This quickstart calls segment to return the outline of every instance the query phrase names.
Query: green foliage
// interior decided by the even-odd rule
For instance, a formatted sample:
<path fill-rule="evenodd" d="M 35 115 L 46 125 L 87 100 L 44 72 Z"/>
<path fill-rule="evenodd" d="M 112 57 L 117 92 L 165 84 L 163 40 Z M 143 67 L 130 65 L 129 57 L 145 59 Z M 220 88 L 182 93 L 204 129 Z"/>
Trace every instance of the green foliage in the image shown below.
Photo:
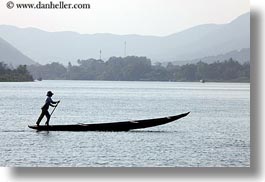
<path fill-rule="evenodd" d="M 250 82 L 250 66 L 248 62 L 242 65 L 232 59 L 222 62 L 217 62 L 209 64 L 201 62 L 194 64 L 187 64 L 182 66 L 174 65 L 170 62 L 165 68 L 161 63 L 151 64 L 151 60 L 144 57 L 129 56 L 127 57 L 112 57 L 106 62 L 94 59 L 82 60 L 77 61 L 78 65 L 72 65 L 70 62 L 66 68 L 61 64 L 57 63 L 53 63 L 45 65 L 37 65 L 29 66 L 28 68 L 31 74 L 36 78 L 42 77 L 44 79 L 58 79 L 81 80 L 113 80 L 136 81 L 197 81 L 201 80 L 212 81 L 244 82 Z"/>
<path fill-rule="evenodd" d="M 249 63 L 245 63 L 242 65 L 232 59 L 227 60 L 229 61 L 220 62 L 216 62 L 209 64 L 202 62 L 201 61 L 196 64 L 187 64 L 182 66 L 178 66 L 170 65 L 172 66 L 167 66 L 168 70 L 171 72 L 173 80 L 171 81 L 195 81 L 204 80 L 208 81 L 233 82 L 249 82 L 250 80 L 250 65 Z"/>
<path fill-rule="evenodd" d="M 26 65 L 21 65 L 16 68 L 17 69 L 12 69 L 8 68 L 8 66 L 2 62 L 0 62 L 0 81 L 3 82 L 16 82 L 29 81 L 33 81 L 33 78 L 29 73 Z"/>
<path fill-rule="evenodd" d="M 66 76 L 66 72 L 67 70 L 62 64 L 53 62 L 54 63 L 43 65 L 32 65 L 28 66 L 28 69 L 31 74 L 32 74 L 35 79 L 42 78 L 48 79 L 49 80 L 64 79 Z"/>

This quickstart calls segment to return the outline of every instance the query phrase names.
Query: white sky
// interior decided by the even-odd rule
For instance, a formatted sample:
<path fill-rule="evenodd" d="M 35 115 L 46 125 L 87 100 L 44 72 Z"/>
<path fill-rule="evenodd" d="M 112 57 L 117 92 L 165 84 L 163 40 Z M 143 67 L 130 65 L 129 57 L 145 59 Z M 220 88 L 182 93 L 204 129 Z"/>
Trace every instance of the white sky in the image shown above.
<path fill-rule="evenodd" d="M 72 31 L 91 34 L 97 33 L 130 34 L 153 35 L 162 36 L 172 34 L 191 27 L 202 24 L 215 23 L 220 24 L 229 22 L 244 13 L 250 11 L 249 0 L 64 0 L 65 3 L 90 3 L 91 9 L 60 10 L 12 9 L 7 9 L 6 4 L 9 0 L 1 0 L 0 5 L 0 24 L 14 25 L 20 27 L 34 27 L 48 31 Z M 15 3 L 37 3 L 41 0 L 11 0 Z M 63 0 L 42 0 L 43 4 L 52 1 L 56 3 Z"/>

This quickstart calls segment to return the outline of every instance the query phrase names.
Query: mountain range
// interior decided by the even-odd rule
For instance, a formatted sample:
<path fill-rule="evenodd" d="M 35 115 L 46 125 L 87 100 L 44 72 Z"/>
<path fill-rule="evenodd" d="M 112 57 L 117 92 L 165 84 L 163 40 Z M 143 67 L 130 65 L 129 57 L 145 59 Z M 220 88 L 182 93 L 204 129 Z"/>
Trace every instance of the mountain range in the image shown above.
<path fill-rule="evenodd" d="M 36 64 L 36 62 L 35 62 L 31 59 L 22 53 L 6 41 L 4 39 L 0 38 L 0 62 L 3 62 L 9 65 L 16 66 L 21 65 L 19 64 L 24 64 L 28 65 L 32 64 Z"/>
<path fill-rule="evenodd" d="M 154 62 L 179 62 L 220 55 L 233 51 L 238 51 L 245 48 L 250 48 L 250 13 L 246 13 L 226 24 L 207 24 L 196 26 L 186 30 L 166 36 L 123 35 L 105 34 L 81 34 L 74 32 L 49 32 L 34 28 L 20 28 L 8 25 L 0 25 L 0 36 L 26 55 L 38 63 L 45 64 L 51 62 L 60 62 L 66 64 L 69 62 L 74 62 L 78 59 L 83 59 L 94 58 L 99 59 L 101 53 L 102 60 L 107 60 L 109 57 L 116 56 L 120 57 L 132 55 L 139 56 L 145 56 L 149 58 Z"/>
<path fill-rule="evenodd" d="M 237 61 L 242 64 L 251 62 L 250 61 L 250 48 L 244 48 L 240 50 L 236 50 L 228 52 L 224 54 L 220 54 L 215 56 L 208 56 L 201 58 L 199 58 L 191 60 L 183 61 L 177 61 L 171 62 L 175 65 L 176 65 L 195 64 L 200 61 L 204 62 L 205 63 L 211 63 L 219 61 L 220 62 L 227 60 L 228 60 L 231 58 L 236 61 Z M 164 65 L 167 65 L 167 63 L 164 63 Z"/>

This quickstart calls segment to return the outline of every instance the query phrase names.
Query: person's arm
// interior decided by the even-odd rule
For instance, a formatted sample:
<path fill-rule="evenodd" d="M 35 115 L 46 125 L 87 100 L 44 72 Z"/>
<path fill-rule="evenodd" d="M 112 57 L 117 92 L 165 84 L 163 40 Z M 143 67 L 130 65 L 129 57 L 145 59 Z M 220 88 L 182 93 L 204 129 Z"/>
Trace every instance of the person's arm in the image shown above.
<path fill-rule="evenodd" d="M 51 99 L 50 100 L 51 105 L 52 104 L 56 104 L 58 102 L 56 102 Z"/>
<path fill-rule="evenodd" d="M 60 102 L 61 101 L 54 102 L 56 101 L 54 101 L 50 98 L 49 101 L 49 105 L 52 107 L 56 107 L 56 105 L 52 105 Z"/>

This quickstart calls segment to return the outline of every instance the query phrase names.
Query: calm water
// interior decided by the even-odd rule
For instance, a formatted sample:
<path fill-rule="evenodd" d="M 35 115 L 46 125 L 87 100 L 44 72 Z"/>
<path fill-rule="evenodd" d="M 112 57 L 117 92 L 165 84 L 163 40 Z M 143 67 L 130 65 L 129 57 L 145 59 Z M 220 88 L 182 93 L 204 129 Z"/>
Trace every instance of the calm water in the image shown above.
<path fill-rule="evenodd" d="M 223 166 L 250 167 L 250 85 L 240 83 L 204 83 L 144 82 L 116 82 L 94 81 L 43 81 L 28 83 L 0 83 L 0 166 L 75 166 L 118 167 L 122 166 L 129 167 L 149 166 L 168 167 L 218 167 Z M 40 112 L 40 108 L 44 103 L 47 90 L 51 90 L 55 93 L 53 100 L 62 100 L 51 119 L 50 124 L 94 123 L 154 118 L 174 115 L 190 111 L 190 116 L 169 124 L 151 128 L 126 132 L 37 132 L 28 128 L 27 125 L 34 124 Z"/>

